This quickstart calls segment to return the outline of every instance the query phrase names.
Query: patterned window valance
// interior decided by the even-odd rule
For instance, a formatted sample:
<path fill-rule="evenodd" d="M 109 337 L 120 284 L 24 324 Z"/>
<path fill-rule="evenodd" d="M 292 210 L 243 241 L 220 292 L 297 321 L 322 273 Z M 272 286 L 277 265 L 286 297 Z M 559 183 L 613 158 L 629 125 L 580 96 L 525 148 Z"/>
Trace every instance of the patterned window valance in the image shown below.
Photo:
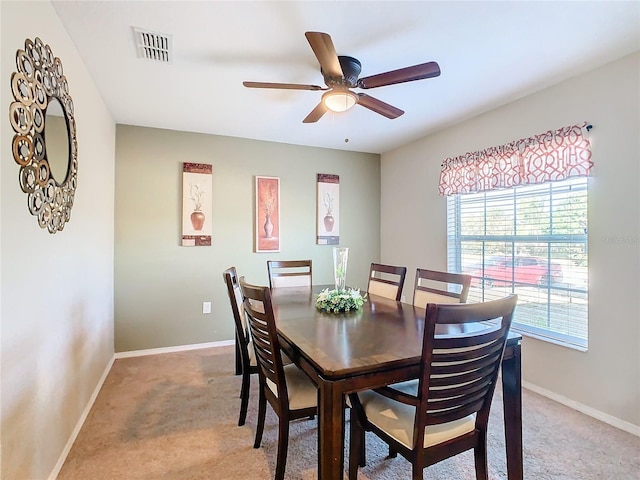
<path fill-rule="evenodd" d="M 548 132 L 529 138 L 518 140 L 502 146 L 492 147 L 486 150 L 468 153 L 454 158 L 448 158 L 443 162 L 440 176 L 439 191 L 440 195 L 447 195 L 472 193 L 566 179 L 579 176 L 588 176 L 592 166 L 590 142 L 585 133 L 587 124 L 575 125 Z"/>

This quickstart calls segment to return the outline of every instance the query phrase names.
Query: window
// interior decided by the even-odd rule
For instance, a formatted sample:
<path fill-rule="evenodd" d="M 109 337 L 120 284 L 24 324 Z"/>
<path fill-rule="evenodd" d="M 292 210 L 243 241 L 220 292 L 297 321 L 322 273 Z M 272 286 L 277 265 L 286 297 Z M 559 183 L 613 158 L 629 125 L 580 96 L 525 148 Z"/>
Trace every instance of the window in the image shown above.
<path fill-rule="evenodd" d="M 588 325 L 587 177 L 579 177 L 567 180 L 475 193 L 451 195 L 447 198 L 448 224 L 448 266 L 450 271 L 468 273 L 473 277 L 468 302 L 485 301 L 516 293 L 519 298 L 512 327 L 520 332 L 564 344 L 587 349 Z"/>

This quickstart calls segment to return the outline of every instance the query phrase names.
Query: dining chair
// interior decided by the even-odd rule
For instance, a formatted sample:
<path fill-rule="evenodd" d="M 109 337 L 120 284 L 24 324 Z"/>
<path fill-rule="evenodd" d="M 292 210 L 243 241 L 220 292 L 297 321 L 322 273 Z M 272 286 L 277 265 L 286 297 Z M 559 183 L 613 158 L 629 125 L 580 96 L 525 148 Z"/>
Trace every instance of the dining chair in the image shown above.
<path fill-rule="evenodd" d="M 267 265 L 270 288 L 283 287 L 312 286 L 312 260 L 298 260 L 278 261 L 268 260 Z"/>
<path fill-rule="evenodd" d="M 227 287 L 227 290 L 235 323 L 236 353 L 236 374 L 242 374 L 242 383 L 240 396 L 241 400 L 241 405 L 238 426 L 244 425 L 245 423 L 248 405 L 250 386 L 250 376 L 258 372 L 258 368 L 250 335 L 248 326 L 246 322 L 242 303 L 243 299 L 238 279 L 236 268 L 232 266 L 223 272 L 223 278 Z"/>
<path fill-rule="evenodd" d="M 413 305 L 424 308 L 429 303 L 466 303 L 472 277 L 470 275 L 417 268 L 416 273 L 413 300 Z M 456 286 L 453 290 L 449 287 L 452 285 Z"/>
<path fill-rule="evenodd" d="M 251 333 L 258 365 L 259 383 L 259 399 L 258 420 L 254 448 L 260 448 L 265 421 L 267 401 L 279 418 L 278 433 L 278 445 L 275 480 L 282 480 L 284 476 L 288 446 L 289 424 L 291 420 L 307 417 L 313 417 L 317 412 L 317 387 L 302 370 L 292 363 L 284 366 L 275 323 L 270 288 L 248 284 L 242 276 L 239 281 L 243 297 L 243 305 Z"/>
<path fill-rule="evenodd" d="M 376 295 L 395 300 L 400 301 L 406 274 L 406 267 L 386 265 L 371 262 L 367 293 Z"/>
<path fill-rule="evenodd" d="M 468 450 L 474 449 L 476 479 L 487 480 L 487 428 L 491 403 L 508 334 L 517 300 L 516 294 L 501 299 L 482 303 L 460 304 L 427 304 L 426 311 L 419 379 L 350 395 L 352 410 L 350 427 L 349 480 L 356 480 L 358 466 L 364 464 L 364 431 L 372 431 L 389 445 L 391 458 L 399 453 L 412 463 L 412 480 L 422 480 L 424 468 Z M 465 334 L 452 336 L 436 335 L 437 325 L 452 324 Z"/>

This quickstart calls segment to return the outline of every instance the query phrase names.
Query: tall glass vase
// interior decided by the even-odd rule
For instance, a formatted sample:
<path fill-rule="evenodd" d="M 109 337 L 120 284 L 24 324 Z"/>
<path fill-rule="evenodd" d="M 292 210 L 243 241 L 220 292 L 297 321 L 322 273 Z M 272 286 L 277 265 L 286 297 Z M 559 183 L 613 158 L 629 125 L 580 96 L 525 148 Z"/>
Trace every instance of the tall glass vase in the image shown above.
<path fill-rule="evenodd" d="M 346 247 L 333 247 L 334 272 L 335 284 L 335 289 L 339 291 L 345 290 L 346 284 L 347 265 L 348 259 L 348 253 L 349 249 Z"/>

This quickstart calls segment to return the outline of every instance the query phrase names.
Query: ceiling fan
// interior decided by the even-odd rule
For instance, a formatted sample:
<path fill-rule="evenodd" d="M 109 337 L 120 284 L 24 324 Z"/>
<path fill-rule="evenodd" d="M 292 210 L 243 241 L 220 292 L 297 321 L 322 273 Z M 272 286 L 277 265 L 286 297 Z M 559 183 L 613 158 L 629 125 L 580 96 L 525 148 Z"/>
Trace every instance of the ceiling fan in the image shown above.
<path fill-rule="evenodd" d="M 382 73 L 362 78 L 358 78 L 361 71 L 361 64 L 359 60 L 349 56 L 337 56 L 330 34 L 319 32 L 306 32 L 305 35 L 320 65 L 326 88 L 316 85 L 258 82 L 243 82 L 244 87 L 261 88 L 303 90 L 321 90 L 325 91 L 319 104 L 308 114 L 303 123 L 315 123 L 329 110 L 336 112 L 343 112 L 358 104 L 388 118 L 393 119 L 402 115 L 404 111 L 364 93 L 352 92 L 353 88 L 367 89 L 389 85 L 436 77 L 440 75 L 439 65 L 435 62 L 429 62 Z"/>

